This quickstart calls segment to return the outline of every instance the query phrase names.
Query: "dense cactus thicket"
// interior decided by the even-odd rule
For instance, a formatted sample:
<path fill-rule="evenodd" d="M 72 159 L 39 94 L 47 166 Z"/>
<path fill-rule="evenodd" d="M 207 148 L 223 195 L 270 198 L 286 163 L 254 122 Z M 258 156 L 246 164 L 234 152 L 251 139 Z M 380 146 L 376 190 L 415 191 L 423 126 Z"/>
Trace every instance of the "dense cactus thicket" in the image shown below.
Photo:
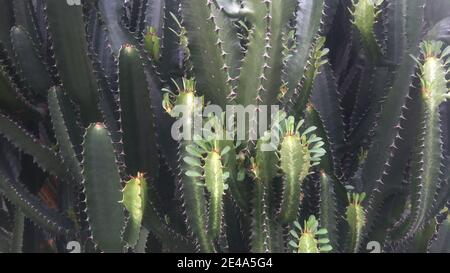
<path fill-rule="evenodd" d="M 283 252 L 287 253 L 368 252 L 378 248 L 384 252 L 450 252 L 450 109 L 449 100 L 450 30 L 450 2 L 445 0 L 85 0 L 0 0 L 0 252 L 66 252 L 78 244 L 81 252 Z M 201 112 L 204 106 L 224 109 L 248 109 L 245 118 Z M 263 119 L 270 121 L 266 132 L 257 129 Z M 182 123 L 182 137 L 174 137 L 173 132 Z M 235 122 L 245 125 L 243 134 L 234 126 Z"/>

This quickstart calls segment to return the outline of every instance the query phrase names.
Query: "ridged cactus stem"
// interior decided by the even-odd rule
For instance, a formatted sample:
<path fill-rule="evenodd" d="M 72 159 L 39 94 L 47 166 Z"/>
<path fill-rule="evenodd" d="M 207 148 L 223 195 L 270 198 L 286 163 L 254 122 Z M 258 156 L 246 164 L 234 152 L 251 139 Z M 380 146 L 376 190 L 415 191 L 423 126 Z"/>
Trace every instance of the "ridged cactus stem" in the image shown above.
<path fill-rule="evenodd" d="M 289 117 L 285 122 L 285 130 L 279 150 L 280 166 L 284 176 L 284 185 L 283 198 L 280 213 L 280 218 L 283 224 L 290 224 L 295 220 L 298 215 L 298 210 L 300 202 L 301 187 L 305 178 L 309 175 L 311 167 L 319 164 L 321 156 L 325 154 L 325 151 L 322 147 L 324 142 L 313 134 L 308 138 L 308 134 L 312 133 L 317 128 L 311 127 L 300 133 L 300 127 L 305 123 L 302 119 L 295 127 L 295 121 L 294 117 Z"/>
<path fill-rule="evenodd" d="M 329 244 L 330 241 L 327 237 L 328 232 L 325 228 L 319 229 L 319 223 L 313 215 L 304 222 L 304 226 L 302 228 L 296 220 L 294 223 L 294 228 L 290 232 L 292 239 L 289 243 L 290 246 L 294 248 L 293 253 L 313 253 L 328 252 L 332 250 L 332 248 Z M 298 230 L 300 234 L 296 231 Z"/>
<path fill-rule="evenodd" d="M 360 32 L 363 45 L 367 52 L 370 60 L 373 63 L 377 63 L 381 56 L 381 50 L 376 37 L 374 29 L 381 11 L 379 8 L 384 0 L 352 0 L 354 10 L 349 10 L 353 16 L 352 22 Z"/>
<path fill-rule="evenodd" d="M 94 241 L 100 250 L 106 252 L 122 252 L 124 245 L 122 241 L 122 231 L 125 221 L 123 206 L 119 203 L 122 199 L 121 189 L 122 191 L 121 181 L 115 151 L 109 133 L 103 124 L 97 123 L 90 126 L 86 131 L 83 147 L 83 174 L 85 178 L 84 184 L 85 190 L 88 220 Z"/>
<path fill-rule="evenodd" d="M 362 238 L 362 233 L 364 228 L 366 224 L 366 213 L 361 203 L 365 197 L 365 193 L 359 194 L 354 193 L 352 194 L 348 193 L 348 200 L 350 204 L 347 206 L 346 213 L 346 220 L 349 226 L 348 243 L 348 247 L 347 252 L 357 252 Z"/>
<path fill-rule="evenodd" d="M 209 230 L 211 235 L 213 239 L 218 239 L 221 233 L 222 226 L 223 212 L 223 197 L 225 188 L 223 167 L 220 154 L 216 151 L 210 151 L 205 160 L 204 172 L 205 176 L 205 182 L 207 190 L 210 194 L 209 215 Z"/>
<path fill-rule="evenodd" d="M 184 138 L 179 141 L 180 170 L 179 179 L 181 189 L 183 196 L 184 207 L 186 213 L 188 226 L 198 244 L 200 252 L 215 252 L 215 248 L 213 242 L 212 237 L 208 231 L 207 202 L 205 195 L 205 188 L 202 179 L 202 166 L 199 164 L 192 164 L 188 158 L 198 159 L 204 156 L 195 148 L 194 135 L 189 138 Z M 183 86 L 179 89 L 173 104 L 171 103 L 169 94 L 166 94 L 163 106 L 169 114 L 178 118 L 180 113 L 174 113 L 178 106 L 183 109 L 182 114 L 183 116 L 178 120 L 183 122 L 188 127 L 183 129 L 183 134 L 190 132 L 192 134 L 194 130 L 194 121 L 199 115 L 196 104 L 202 98 L 196 97 L 195 82 L 194 80 L 183 79 Z"/>
<path fill-rule="evenodd" d="M 420 63 L 421 73 L 420 71 L 421 88 L 420 103 L 421 107 L 420 111 L 423 118 L 417 137 L 417 147 L 413 162 L 415 171 L 412 184 L 414 197 L 412 201 L 414 215 L 413 224 L 410 231 L 414 231 L 422 227 L 428 220 L 435 202 L 435 195 L 441 180 L 441 166 L 443 162 L 443 133 L 441 130 L 441 120 L 440 107 L 450 96 L 450 92 L 447 86 L 447 81 L 446 77 L 448 73 L 445 63 L 450 53 L 450 46 L 443 51 L 443 42 L 424 42 L 422 45 L 423 58 L 423 63 Z"/>

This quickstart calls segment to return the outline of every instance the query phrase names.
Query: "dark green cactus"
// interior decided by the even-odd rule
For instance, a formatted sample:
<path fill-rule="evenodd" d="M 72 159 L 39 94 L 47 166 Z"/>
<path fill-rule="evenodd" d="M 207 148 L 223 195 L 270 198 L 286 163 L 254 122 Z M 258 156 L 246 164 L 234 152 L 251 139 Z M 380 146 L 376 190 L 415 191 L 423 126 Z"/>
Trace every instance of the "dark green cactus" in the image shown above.
<path fill-rule="evenodd" d="M 78 241 L 83 252 L 281 252 L 285 253 L 366 252 L 369 243 L 378 242 L 383 252 L 449 252 L 450 156 L 449 72 L 450 60 L 449 34 L 450 10 L 446 0 L 132 0 L 91 0 L 74 6 L 63 0 L 0 0 L 0 252 L 36 252 L 34 245 L 45 245 L 46 252 L 64 251 L 67 242 Z M 27 243 L 31 238 L 41 244 Z"/>

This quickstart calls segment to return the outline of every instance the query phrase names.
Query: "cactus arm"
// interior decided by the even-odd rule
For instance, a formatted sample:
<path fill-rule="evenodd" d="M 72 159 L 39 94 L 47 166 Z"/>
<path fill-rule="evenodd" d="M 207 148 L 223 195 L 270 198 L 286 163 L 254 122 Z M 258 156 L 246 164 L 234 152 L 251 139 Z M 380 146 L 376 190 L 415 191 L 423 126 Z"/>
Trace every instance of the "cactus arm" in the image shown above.
<path fill-rule="evenodd" d="M 82 169 L 79 161 L 74 147 L 71 141 L 71 138 L 67 128 L 64 114 L 61 108 L 65 106 L 64 105 L 61 97 L 63 96 L 61 88 L 54 87 L 49 90 L 48 95 L 48 100 L 49 110 L 56 138 L 59 145 L 60 151 L 61 156 L 63 160 L 63 163 L 67 169 L 77 185 L 81 185 L 83 178 L 82 174 Z"/>
<path fill-rule="evenodd" d="M 204 173 L 205 171 L 205 184 L 207 189 L 210 194 L 209 211 L 209 222 L 208 227 L 211 235 L 213 239 L 217 239 L 220 235 L 222 226 L 223 210 L 223 204 L 224 186 L 225 182 L 223 178 L 224 174 L 223 171 L 223 167 L 221 161 L 220 154 L 214 151 L 209 152 L 205 160 Z"/>
<path fill-rule="evenodd" d="M 284 175 L 284 185 L 283 198 L 280 211 L 280 219 L 282 223 L 289 224 L 293 222 L 298 215 L 298 211 L 300 200 L 301 187 L 305 179 L 310 173 L 310 167 L 320 164 L 320 158 L 325 154 L 325 150 L 321 147 L 325 144 L 314 134 L 307 136 L 312 132 L 318 128 L 310 127 L 306 129 L 300 134 L 300 129 L 304 122 L 302 119 L 296 127 L 294 117 L 290 116 L 285 122 L 284 131 L 284 136 L 281 142 L 279 150 L 280 167 Z"/>
<path fill-rule="evenodd" d="M 53 45 L 58 72 L 65 89 L 73 100 L 80 104 L 82 121 L 84 125 L 100 120 L 101 117 L 98 105 L 98 88 L 95 76 L 92 62 L 89 58 L 84 25 L 81 6 L 69 6 L 66 1 L 54 0 L 46 0 L 49 29 L 52 35 Z"/>
<path fill-rule="evenodd" d="M 214 252 L 214 247 L 211 240 L 210 236 L 207 231 L 206 202 L 204 195 L 204 189 L 200 184 L 201 182 L 199 178 L 193 177 L 189 177 L 184 173 L 183 178 L 183 188 L 185 207 L 189 225 L 193 232 L 194 236 L 198 237 L 198 241 L 201 252 Z M 188 166 L 183 166 L 182 169 L 185 170 L 192 170 L 192 167 Z"/>
<path fill-rule="evenodd" d="M 379 116 L 378 124 L 375 130 L 375 137 L 362 168 L 361 178 L 364 183 L 365 191 L 372 192 L 376 181 L 380 178 L 390 153 L 389 147 L 393 144 L 393 140 L 398 132 L 398 126 L 401 116 L 402 108 L 409 90 L 409 86 L 411 81 L 411 77 L 414 73 L 415 63 L 411 58 L 406 57 L 408 53 L 416 54 L 418 47 L 418 40 L 420 32 L 420 28 L 423 18 L 423 0 L 408 1 L 407 14 L 407 25 L 408 49 L 396 75 L 392 86 L 387 95 L 381 112 Z"/>
<path fill-rule="evenodd" d="M 217 27 L 216 20 L 212 12 L 213 2 L 206 0 L 193 1 L 187 0 L 181 0 L 181 11 L 184 25 L 187 31 L 187 35 L 189 43 L 190 57 L 193 63 L 195 75 L 198 82 L 198 88 L 205 96 L 207 100 L 222 107 L 226 106 L 227 98 L 231 93 L 231 88 L 229 84 L 229 76 L 227 72 L 223 56 L 225 54 L 222 43 L 216 31 Z"/>
<path fill-rule="evenodd" d="M 267 27 L 266 38 L 268 42 L 266 45 L 266 53 L 268 57 L 266 61 L 264 73 L 265 79 L 263 79 L 263 84 L 265 92 L 261 93 L 261 99 L 265 105 L 274 105 L 278 103 L 278 99 L 279 91 L 282 85 L 282 71 L 284 67 L 284 59 L 285 61 L 283 41 L 284 43 L 284 33 L 287 29 L 287 25 L 289 21 L 294 15 L 297 1 L 290 0 L 280 1 L 272 0 L 270 3 L 268 8 L 269 16 Z"/>
<path fill-rule="evenodd" d="M 0 134 L 10 141 L 14 146 L 25 153 L 30 155 L 34 158 L 36 163 L 44 170 L 60 178 L 64 178 L 66 175 L 65 169 L 59 158 L 48 147 L 44 146 L 33 136 L 7 117 L 1 114 L 0 115 Z"/>
<path fill-rule="evenodd" d="M 184 158 L 192 156 L 189 152 L 187 147 L 190 147 L 195 143 L 191 140 L 181 140 L 179 149 L 180 157 L 180 169 L 184 172 L 180 174 L 181 190 L 183 194 L 183 200 L 189 227 L 198 243 L 199 250 L 202 252 L 214 252 L 214 246 L 210 235 L 207 230 L 207 220 L 205 191 L 199 176 L 189 176 L 188 172 L 192 171 L 198 173 L 200 168 L 192 165 L 184 161 Z M 178 105 L 186 107 L 186 112 L 183 113 L 184 117 L 193 120 L 198 113 L 196 113 L 194 102 L 195 102 L 195 96 L 193 92 L 184 92 L 179 94 L 176 103 Z"/>
<path fill-rule="evenodd" d="M 283 195 L 283 201 L 281 207 L 281 211 L 280 218 L 283 223 L 287 224 L 293 221 L 297 217 L 300 200 L 301 186 L 305 177 L 306 177 L 309 171 L 309 162 L 308 153 L 305 153 L 305 149 L 302 145 L 298 136 L 286 136 L 282 142 L 280 152 L 280 165 L 285 175 L 285 183 Z"/>
<path fill-rule="evenodd" d="M 27 117 L 31 114 L 35 114 L 32 107 L 29 102 L 25 99 L 19 91 L 16 85 L 8 74 L 7 70 L 2 66 L 0 66 L 0 106 L 3 111 L 13 114 L 22 114 Z"/>
<path fill-rule="evenodd" d="M 447 69 L 444 64 L 447 56 L 439 57 L 443 43 L 441 42 L 423 42 L 423 49 L 424 61 L 421 67 L 421 73 L 420 77 L 422 85 L 420 99 L 421 105 L 419 110 L 423 118 L 421 127 L 417 136 L 417 144 L 416 153 L 413 160 L 412 195 L 416 197 L 413 198 L 412 205 L 414 216 L 413 225 L 410 231 L 414 231 L 420 228 L 426 223 L 435 203 L 435 196 L 441 180 L 441 165 L 443 162 L 443 134 L 441 130 L 441 119 L 439 106 L 446 101 L 449 91 L 446 77 L 448 73 Z"/>
<path fill-rule="evenodd" d="M 127 182 L 123 190 L 123 198 L 122 202 L 125 207 L 129 213 L 130 217 L 126 226 L 124 234 L 124 240 L 130 247 L 134 248 L 138 242 L 140 235 L 142 231 L 141 225 L 142 225 L 143 216 L 145 212 L 148 200 L 147 197 L 147 182 L 142 174 L 138 174 L 138 176 L 134 178 Z"/>
<path fill-rule="evenodd" d="M 114 149 L 108 131 L 103 125 L 99 124 L 92 124 L 86 131 L 83 147 L 83 174 L 85 178 L 84 182 L 88 220 L 94 241 L 103 252 L 122 252 L 123 248 L 122 235 L 122 230 L 125 221 L 123 209 L 120 202 L 122 198 L 121 193 L 122 187 Z"/>
<path fill-rule="evenodd" d="M 352 13 L 353 18 L 352 22 L 360 32 L 362 41 L 364 47 L 367 52 L 369 58 L 372 63 L 377 63 L 381 56 L 381 49 L 379 45 L 374 31 L 375 25 L 379 16 L 380 12 L 379 7 L 382 4 L 383 0 L 353 0 L 353 10 L 349 11 Z"/>
<path fill-rule="evenodd" d="M 350 203 L 347 207 L 345 217 L 346 215 L 346 220 L 349 227 L 348 242 L 348 252 L 357 252 L 362 238 L 362 234 L 364 227 L 366 224 L 366 214 L 361 204 L 364 198 L 365 194 L 352 194 L 352 196 L 348 198 Z"/>
<path fill-rule="evenodd" d="M 322 227 L 327 229 L 331 243 L 334 249 L 338 249 L 338 243 L 340 239 L 337 226 L 338 220 L 338 208 L 337 199 L 335 191 L 335 185 L 337 182 L 331 177 L 322 171 L 320 175 L 320 222 Z"/>
<path fill-rule="evenodd" d="M 404 109 L 402 113 L 404 117 L 400 124 L 402 130 L 396 140 L 394 146 L 391 150 L 392 155 L 380 181 L 377 182 L 375 192 L 371 197 L 368 203 L 367 210 L 367 224 L 363 233 L 366 238 L 376 238 L 381 244 L 387 237 L 388 229 L 391 228 L 400 217 L 406 204 L 407 193 L 403 192 L 405 177 L 405 166 L 410 165 L 411 156 L 411 152 L 416 144 L 416 135 L 419 129 L 421 117 L 421 112 L 416 110 L 420 104 L 418 97 L 418 92 L 415 90 L 410 92 L 410 97 L 407 101 Z M 387 216 L 388 211 L 393 216 Z"/>
<path fill-rule="evenodd" d="M 325 9 L 325 0 L 307 0 L 305 1 L 299 1 L 297 14 L 296 17 L 296 25 L 295 50 L 288 59 L 286 67 L 284 71 L 285 76 L 284 78 L 284 82 L 288 83 L 288 91 L 283 100 L 285 105 L 292 97 L 296 89 L 301 82 L 308 59 L 310 55 L 311 44 L 312 45 L 320 30 Z"/>
<path fill-rule="evenodd" d="M 125 161 L 127 166 L 128 172 L 132 174 L 140 172 L 144 172 L 155 177 L 159 166 L 159 162 L 155 136 L 154 119 L 144 68 L 140 59 L 139 51 L 135 47 L 129 46 L 124 46 L 120 52 L 119 63 L 119 89 L 121 112 L 121 121 L 123 132 L 123 140 L 125 156 Z"/>
<path fill-rule="evenodd" d="M 24 214 L 19 210 L 21 209 L 16 209 L 14 217 L 14 222 L 12 234 L 13 234 L 11 246 L 11 253 L 22 253 L 23 245 L 24 226 L 25 222 L 25 218 Z"/>
<path fill-rule="evenodd" d="M 252 26 L 249 36 L 249 40 L 248 48 L 241 66 L 241 72 L 238 81 L 236 99 L 237 103 L 245 106 L 257 104 L 258 100 L 260 100 L 260 93 L 264 87 L 262 85 L 262 80 L 264 76 L 265 65 L 267 60 L 267 45 L 266 40 L 268 19 L 268 4 L 257 0 L 247 0 L 243 2 L 245 6 L 251 13 L 246 18 L 251 22 Z"/>
<path fill-rule="evenodd" d="M 0 186 L 1 194 L 18 208 L 31 220 L 41 228 L 53 234 L 66 235 L 72 232 L 73 225 L 70 220 L 44 205 L 37 197 L 33 195 L 20 183 L 9 179 L 0 171 Z"/>
<path fill-rule="evenodd" d="M 324 37 L 319 37 L 316 41 L 313 50 L 311 54 L 311 59 L 309 64 L 305 72 L 300 89 L 296 91 L 291 102 L 293 105 L 293 110 L 297 118 L 298 117 L 302 117 L 306 108 L 307 103 L 310 101 L 316 78 L 320 71 L 321 66 L 328 62 L 324 57 L 328 54 L 328 49 L 324 49 L 325 39 Z"/>
<path fill-rule="evenodd" d="M 21 75 L 24 79 L 26 87 L 34 91 L 35 94 L 45 97 L 49 88 L 51 87 L 52 83 L 51 77 L 47 70 L 47 69 L 37 51 L 32 39 L 27 32 L 20 27 L 13 27 L 11 30 L 11 39 L 16 59 L 16 67 L 21 71 Z"/>

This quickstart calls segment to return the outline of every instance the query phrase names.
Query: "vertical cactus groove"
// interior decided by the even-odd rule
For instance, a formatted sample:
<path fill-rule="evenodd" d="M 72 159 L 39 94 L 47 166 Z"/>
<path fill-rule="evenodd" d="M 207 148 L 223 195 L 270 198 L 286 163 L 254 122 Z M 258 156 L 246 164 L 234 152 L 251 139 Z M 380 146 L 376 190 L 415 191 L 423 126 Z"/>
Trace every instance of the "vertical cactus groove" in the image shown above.
<path fill-rule="evenodd" d="M 202 252 L 214 252 L 215 250 L 210 233 L 208 231 L 208 220 L 206 210 L 207 203 L 205 197 L 205 189 L 200 177 L 201 175 L 201 166 L 186 162 L 185 157 L 203 157 L 200 153 L 193 148 L 194 143 L 191 137 L 191 140 L 187 139 L 180 140 L 179 153 L 182 173 L 180 173 L 181 187 L 188 224 L 192 232 L 194 237 L 198 243 L 199 250 Z M 183 113 L 183 119 L 189 124 L 188 128 L 183 128 L 183 132 L 193 132 L 193 124 L 194 120 L 199 113 L 196 109 L 199 98 L 195 97 L 195 84 L 193 81 L 185 80 L 183 90 L 180 90 L 175 102 L 175 106 L 182 106 L 184 110 Z"/>
<path fill-rule="evenodd" d="M 85 178 L 84 184 L 85 190 L 88 220 L 94 241 L 102 252 L 122 252 L 123 248 L 122 236 L 121 236 L 125 221 L 123 208 L 119 202 L 122 200 L 121 191 L 121 180 L 116 162 L 116 157 L 112 142 L 108 132 L 103 124 L 97 123 L 89 126 L 84 137 L 83 150 L 83 174 Z"/>

